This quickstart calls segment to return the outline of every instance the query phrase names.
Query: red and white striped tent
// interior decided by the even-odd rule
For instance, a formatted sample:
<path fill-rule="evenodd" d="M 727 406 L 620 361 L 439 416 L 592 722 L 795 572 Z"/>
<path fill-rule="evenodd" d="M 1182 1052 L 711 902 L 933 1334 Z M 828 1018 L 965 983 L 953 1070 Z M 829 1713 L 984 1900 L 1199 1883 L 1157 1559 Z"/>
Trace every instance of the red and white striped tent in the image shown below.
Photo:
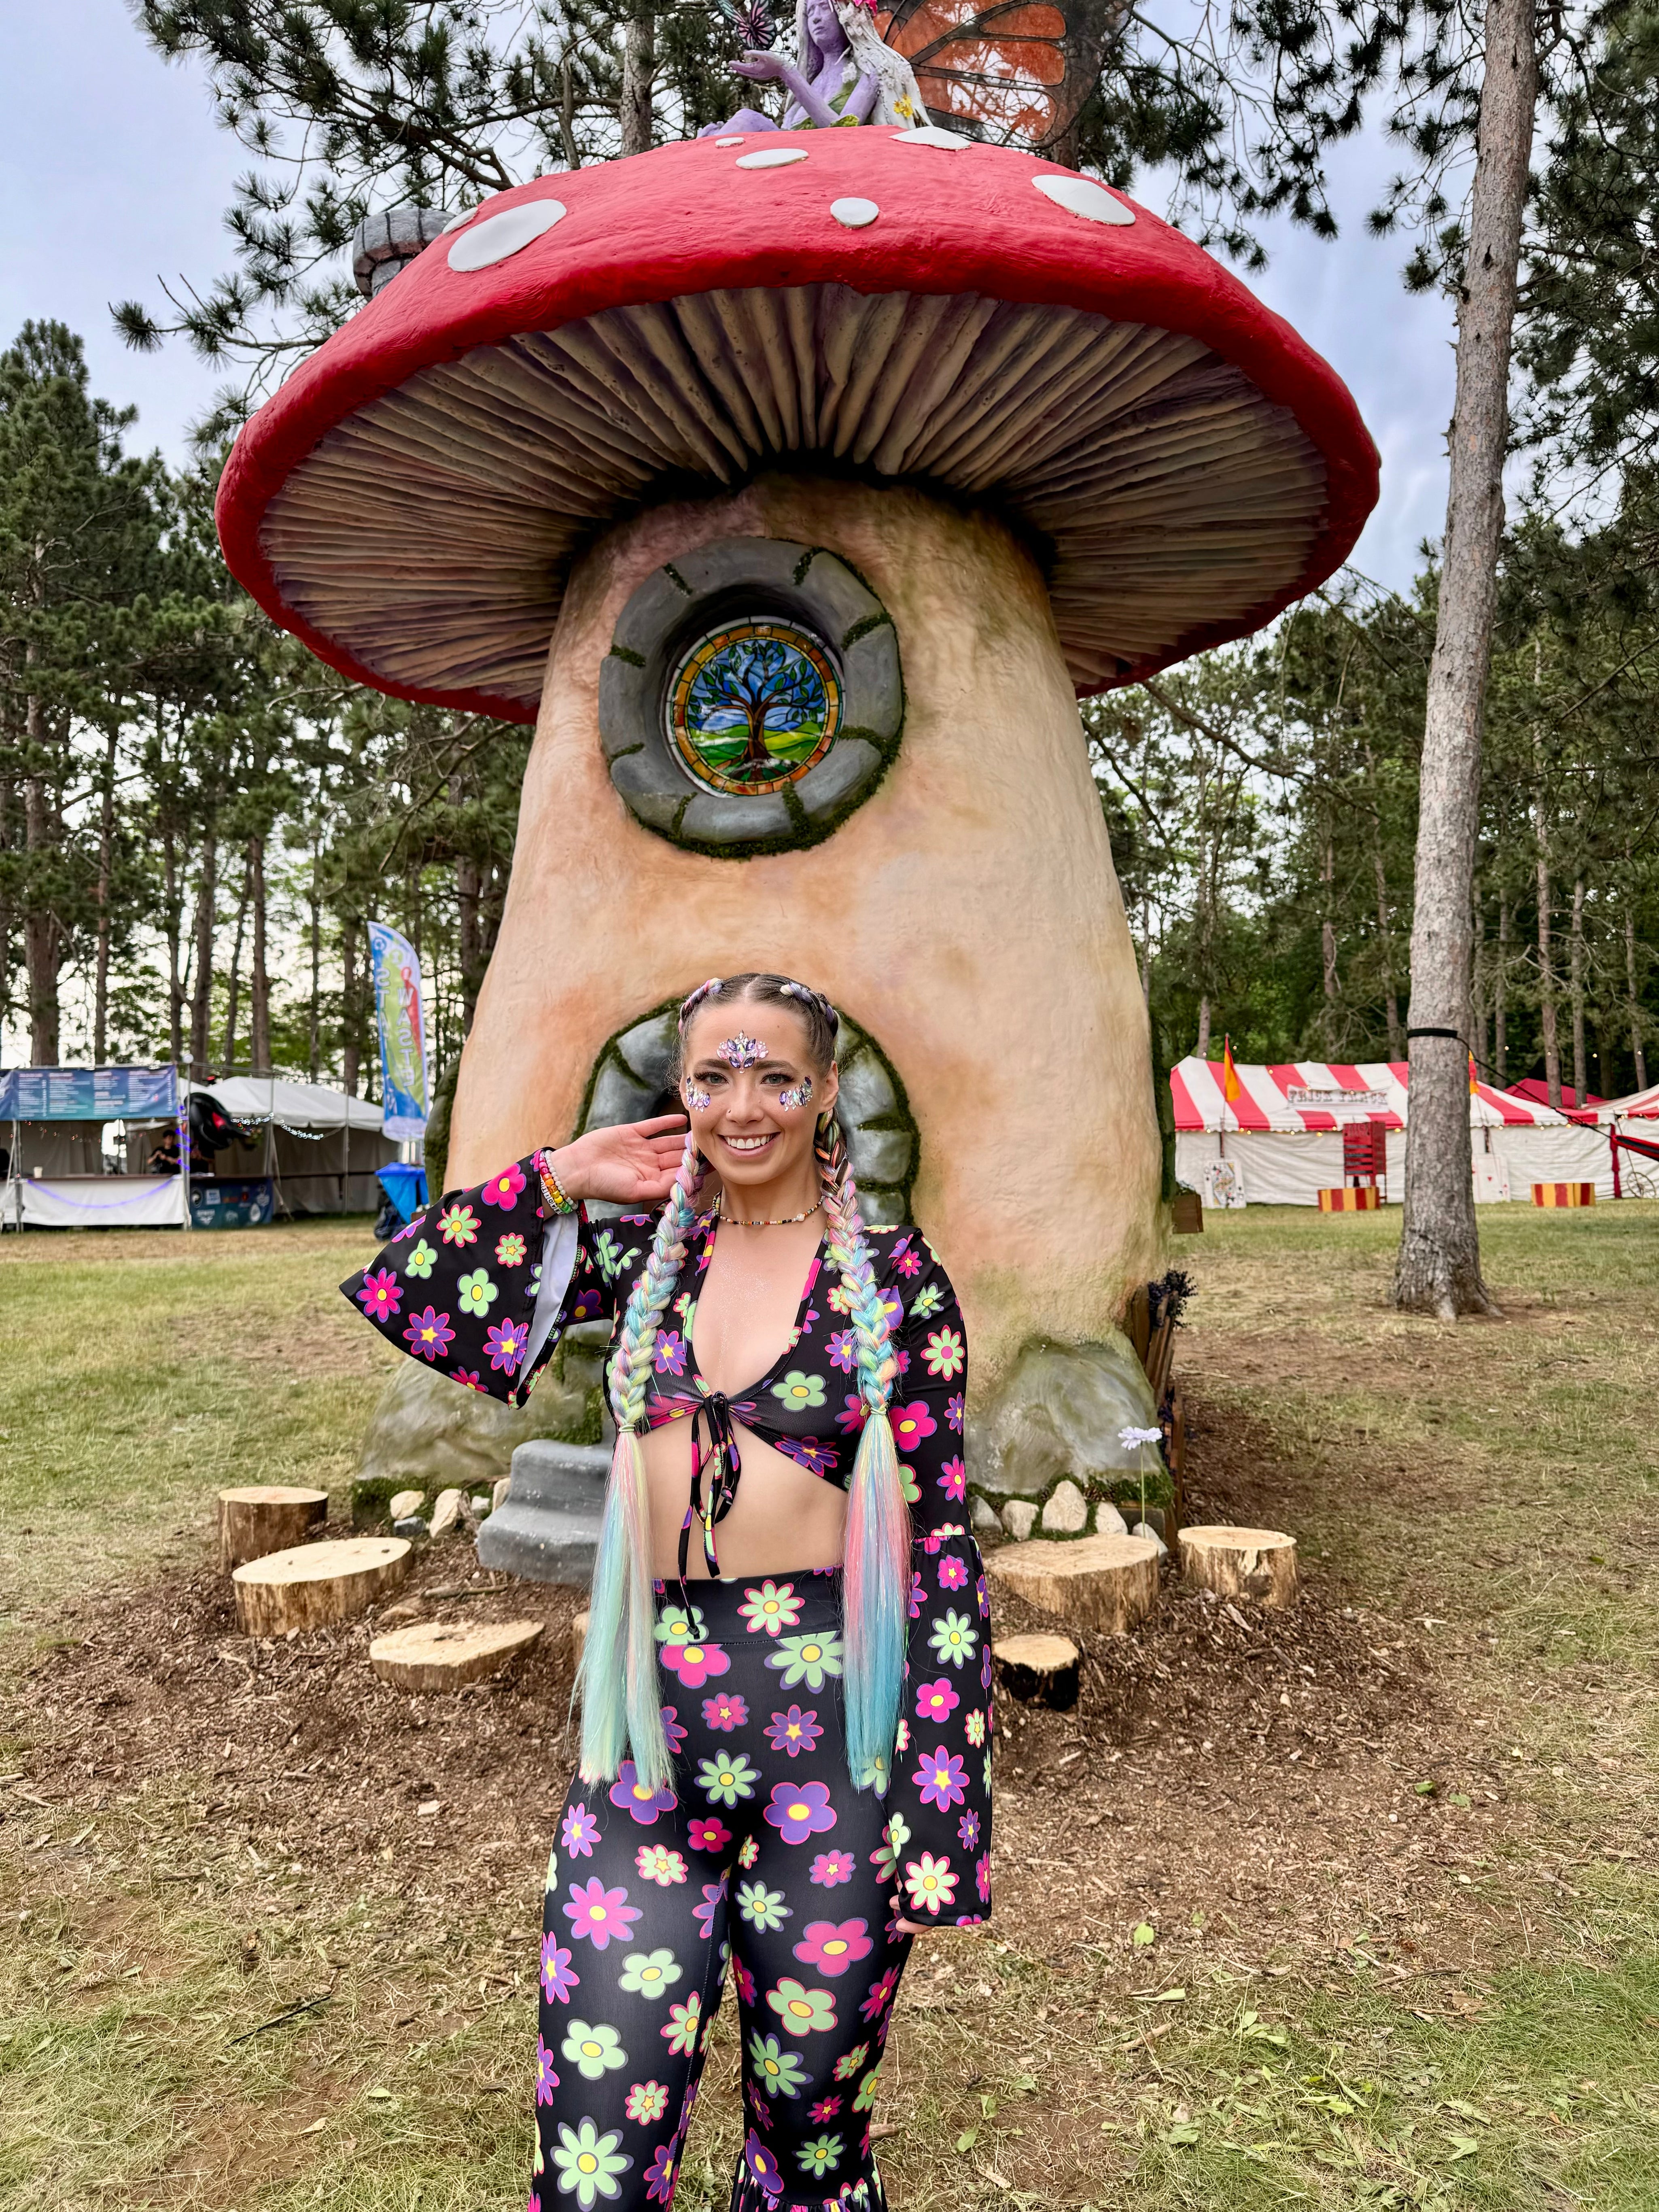
<path fill-rule="evenodd" d="M 1407 1062 L 1236 1064 L 1240 1096 L 1225 1098 L 1224 1063 L 1188 1057 L 1171 1071 L 1178 1176 L 1183 1183 L 1203 1193 L 1222 1159 L 1232 1164 L 1224 1181 L 1242 1188 L 1246 1202 L 1317 1205 L 1319 1190 L 1343 1182 L 1341 1129 L 1348 1122 L 1364 1120 L 1403 1133 L 1408 1114 Z M 1470 1094 L 1476 1197 L 1482 1200 L 1529 1199 L 1532 1182 L 1595 1180 L 1600 1195 L 1612 1195 L 1610 1149 L 1599 1133 L 1515 1093 L 1480 1082 Z M 1389 1146 L 1389 1196 L 1397 1200 L 1404 1187 L 1404 1135 Z"/>

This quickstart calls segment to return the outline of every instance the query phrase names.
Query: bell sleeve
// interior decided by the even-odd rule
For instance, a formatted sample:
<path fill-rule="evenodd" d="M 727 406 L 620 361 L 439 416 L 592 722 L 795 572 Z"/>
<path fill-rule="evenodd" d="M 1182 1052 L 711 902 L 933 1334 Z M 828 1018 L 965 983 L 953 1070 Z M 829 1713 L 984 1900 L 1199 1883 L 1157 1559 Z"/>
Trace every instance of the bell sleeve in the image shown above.
<path fill-rule="evenodd" d="M 980 1923 L 990 1911 L 992 1680 L 988 1593 L 979 1548 L 969 1525 L 963 1442 L 967 1348 L 965 1325 L 950 1279 L 920 1232 L 910 1231 L 896 1241 L 882 1285 L 902 1365 L 889 1409 L 913 1522 L 911 1620 L 890 1801 L 888 1840 L 908 1919 L 966 1926 Z"/>
<path fill-rule="evenodd" d="M 625 1261 L 617 1231 L 627 1234 L 629 1223 L 590 1224 L 583 1210 L 560 1214 L 548 1203 L 533 1154 L 474 1188 L 447 1192 L 410 1221 L 367 1267 L 340 1286 L 386 1341 L 466 1387 L 509 1406 L 521 1407 L 565 1330 L 578 1322 L 613 1317 Z"/>

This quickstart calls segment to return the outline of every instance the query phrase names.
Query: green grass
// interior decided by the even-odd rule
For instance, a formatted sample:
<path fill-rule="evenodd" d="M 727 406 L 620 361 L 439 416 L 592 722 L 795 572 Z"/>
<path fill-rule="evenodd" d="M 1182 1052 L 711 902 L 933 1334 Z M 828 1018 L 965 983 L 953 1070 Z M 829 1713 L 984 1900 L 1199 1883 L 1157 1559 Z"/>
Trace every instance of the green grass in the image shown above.
<path fill-rule="evenodd" d="M 1215 1899 L 1147 1929 L 1002 1926 L 920 1946 L 884 2077 L 883 2168 L 901 2212 L 1357 2212 L 1370 2206 L 1616 2212 L 1659 2206 L 1659 1886 L 1651 1841 L 1658 1611 L 1653 1517 L 1659 1375 L 1659 1205 L 1567 1213 L 1483 1210 L 1484 1264 L 1506 1318 L 1453 1327 L 1396 1316 L 1386 1297 L 1397 1219 L 1261 1210 L 1217 1217 L 1175 1254 L 1200 1282 L 1177 1368 L 1197 1401 L 1196 1480 L 1222 1484 L 1297 1530 L 1317 1600 L 1395 1624 L 1426 1653 L 1440 1712 L 1418 1826 L 1426 1870 L 1410 1925 L 1378 1910 L 1388 1820 L 1336 1883 L 1337 1942 L 1288 1912 L 1229 1917 Z M 349 1882 L 325 1864 L 295 1869 L 212 1820 L 210 1778 L 183 1776 L 116 1798 L 37 1807 L 0 1785 L 0 2201 L 23 2212 L 184 2206 L 215 2212 L 517 2212 L 529 2158 L 534 1875 L 484 1871 L 465 1910 L 433 1901 L 407 1860 Z M 332 1289 L 364 1249 L 361 1225 L 206 1237 L 28 1238 L 0 1242 L 0 1294 L 9 1355 L 0 1384 L 0 1577 L 15 1667 L 51 1638 L 88 1587 L 147 1579 L 205 1553 L 213 1491 L 228 1480 L 309 1480 L 341 1496 L 384 1361 Z M 678 2198 L 678 2212 L 720 2212 L 738 2133 L 728 2005 Z M 0 1718 L 0 1777 L 21 1776 L 51 1717 L 31 1689 Z M 248 2037 L 288 2005 L 326 1992 L 326 2007 Z M 1487 1818 L 1477 1781 L 1502 1764 L 1504 1802 Z"/>

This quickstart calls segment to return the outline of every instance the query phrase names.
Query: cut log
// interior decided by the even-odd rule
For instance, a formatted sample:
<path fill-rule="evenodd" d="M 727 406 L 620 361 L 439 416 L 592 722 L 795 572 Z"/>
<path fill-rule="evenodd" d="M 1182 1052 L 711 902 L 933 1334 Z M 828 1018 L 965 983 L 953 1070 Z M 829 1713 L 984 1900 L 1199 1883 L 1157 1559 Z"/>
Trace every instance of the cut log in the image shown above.
<path fill-rule="evenodd" d="M 415 1692 L 441 1692 L 493 1674 L 537 1641 L 544 1632 L 541 1622 L 521 1620 L 501 1624 L 429 1623 L 401 1629 L 370 1642 L 370 1664 L 376 1675 L 399 1689 Z"/>
<path fill-rule="evenodd" d="M 239 1626 L 249 1636 L 271 1636 L 324 1626 L 351 1618 L 397 1588 L 406 1574 L 411 1547 L 406 1540 L 394 1538 L 363 1538 L 301 1546 L 238 1566 L 233 1576 Z"/>
<path fill-rule="evenodd" d="M 1067 1542 L 1035 1540 L 1003 1547 L 987 1556 L 986 1569 L 1025 1601 L 1084 1629 L 1110 1634 L 1126 1633 L 1149 1613 L 1157 1601 L 1158 1547 L 1152 1540 L 1107 1534 Z"/>
<path fill-rule="evenodd" d="M 265 1484 L 227 1489 L 217 1493 L 218 1531 L 222 1571 L 229 1573 L 245 1562 L 301 1545 L 310 1529 L 327 1516 L 327 1495 L 323 1490 Z"/>
<path fill-rule="evenodd" d="M 1178 1539 L 1187 1579 L 1227 1598 L 1245 1597 L 1276 1608 L 1291 1605 L 1297 1593 L 1298 1577 L 1295 1539 L 1280 1532 L 1255 1528 L 1200 1524 L 1180 1529 Z"/>
<path fill-rule="evenodd" d="M 1069 1710 L 1075 1705 L 1079 1689 L 1080 1653 L 1068 1638 L 1053 1634 L 1036 1633 L 1013 1636 L 994 1641 L 992 1653 L 1000 1669 L 1001 1679 L 1009 1693 L 1022 1702 L 1040 1703 L 1057 1710 Z"/>

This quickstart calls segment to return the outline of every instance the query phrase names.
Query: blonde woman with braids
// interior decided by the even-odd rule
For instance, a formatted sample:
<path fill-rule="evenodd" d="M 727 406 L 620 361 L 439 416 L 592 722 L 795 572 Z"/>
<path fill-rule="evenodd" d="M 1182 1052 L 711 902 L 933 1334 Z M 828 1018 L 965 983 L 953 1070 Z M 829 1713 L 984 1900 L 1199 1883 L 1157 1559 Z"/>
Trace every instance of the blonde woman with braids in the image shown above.
<path fill-rule="evenodd" d="M 473 1387 L 519 1404 L 566 1327 L 605 1315 L 616 1323 L 607 1383 L 617 1433 L 580 1673 L 581 1750 L 548 1874 L 542 1961 L 535 2212 L 672 2204 L 706 2044 L 729 1959 L 737 1988 L 748 2128 L 730 2199 L 733 2212 L 836 2212 L 886 2205 L 868 2136 L 884 2045 L 912 1938 L 922 1928 L 976 1925 L 989 1907 L 990 1717 L 987 1591 L 964 1506 L 965 1330 L 948 1277 L 917 1230 L 867 1230 L 836 1121 L 836 1012 L 821 994 L 788 978 L 749 974 L 702 984 L 681 1008 L 679 1081 L 687 1114 L 588 1133 L 435 1204 L 344 1289 L 389 1339 Z M 590 1224 L 586 1201 L 659 1208 Z"/>

